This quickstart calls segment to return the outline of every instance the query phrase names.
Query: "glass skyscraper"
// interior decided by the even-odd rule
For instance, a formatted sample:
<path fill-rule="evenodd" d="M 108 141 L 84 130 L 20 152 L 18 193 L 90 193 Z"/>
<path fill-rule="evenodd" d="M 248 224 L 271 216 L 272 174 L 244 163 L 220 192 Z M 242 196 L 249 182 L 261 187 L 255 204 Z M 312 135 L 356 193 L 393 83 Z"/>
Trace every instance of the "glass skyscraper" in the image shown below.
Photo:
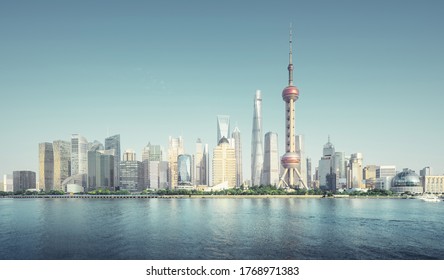
<path fill-rule="evenodd" d="M 254 187 L 262 184 L 262 180 L 263 162 L 264 158 L 263 154 L 262 125 L 261 102 L 262 103 L 261 93 L 258 89 L 255 94 L 254 103 L 253 123 L 252 130 L 251 155 L 251 183 Z"/>
<path fill-rule="evenodd" d="M 114 188 L 118 186 L 119 180 L 119 172 L 120 166 L 119 164 L 121 160 L 120 136 L 119 134 L 118 134 L 105 138 L 105 150 L 114 150 Z"/>
<path fill-rule="evenodd" d="M 230 117 L 226 115 L 218 115 L 217 118 L 217 139 L 216 143 L 219 143 L 220 139 L 222 139 L 222 137 L 229 138 L 230 126 Z"/>
<path fill-rule="evenodd" d="M 236 126 L 232 133 L 232 137 L 234 142 L 236 161 L 236 187 L 240 187 L 243 184 L 242 155 L 241 134 L 239 128 Z"/>
<path fill-rule="evenodd" d="M 182 154 L 178 156 L 178 161 L 177 159 L 178 165 L 178 185 L 179 189 L 181 187 L 192 186 L 191 164 L 191 156 L 186 154 Z"/>
<path fill-rule="evenodd" d="M 35 189 L 36 187 L 36 173 L 32 171 L 13 171 L 13 191 L 15 192 L 23 190 L 31 189 Z"/>
<path fill-rule="evenodd" d="M 87 174 L 88 170 L 88 154 L 87 156 L 88 148 L 88 143 L 85 137 L 78 134 L 73 134 L 71 140 L 71 175 L 83 174 Z"/>

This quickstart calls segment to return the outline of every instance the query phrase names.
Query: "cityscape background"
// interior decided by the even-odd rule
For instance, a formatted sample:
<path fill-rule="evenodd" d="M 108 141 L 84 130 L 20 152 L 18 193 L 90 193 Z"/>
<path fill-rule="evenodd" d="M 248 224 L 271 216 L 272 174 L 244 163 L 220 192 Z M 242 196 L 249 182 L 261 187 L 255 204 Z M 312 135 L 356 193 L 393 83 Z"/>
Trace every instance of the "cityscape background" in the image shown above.
<path fill-rule="evenodd" d="M 222 3 L 202 1 L 153 3 L 145 1 L 78 1 L 71 3 L 55 1 L 0 1 L 0 86 L 2 115 L 0 174 L 11 174 L 15 170 L 39 171 L 38 143 L 70 139 L 72 134 L 81 134 L 91 142 L 95 140 L 102 142 L 107 136 L 121 134 L 121 151 L 132 148 L 140 159 L 143 147 L 150 142 L 168 149 L 168 138 L 182 136 L 186 153 L 194 154 L 197 137 L 209 145 L 210 155 L 216 145 L 216 115 L 229 115 L 232 129 L 237 125 L 242 133 L 243 173 L 245 178 L 249 178 L 254 95 L 258 88 L 262 93 L 263 134 L 269 131 L 278 132 L 279 155 L 284 154 L 284 103 L 281 96 L 282 89 L 287 85 L 288 39 L 289 22 L 293 24 L 293 56 L 295 85 L 300 89 L 300 97 L 296 104 L 296 134 L 304 134 L 305 156 L 312 158 L 313 172 L 329 135 L 336 149 L 349 155 L 358 152 L 363 153 L 364 165 L 395 165 L 398 170 L 407 167 L 417 171 L 428 165 L 434 174 L 444 174 L 444 152 L 441 148 L 444 132 L 441 128 L 444 80 L 444 40 L 442 34 L 444 4 L 438 1 L 334 1 L 281 1 L 266 3 L 226 1 Z"/>

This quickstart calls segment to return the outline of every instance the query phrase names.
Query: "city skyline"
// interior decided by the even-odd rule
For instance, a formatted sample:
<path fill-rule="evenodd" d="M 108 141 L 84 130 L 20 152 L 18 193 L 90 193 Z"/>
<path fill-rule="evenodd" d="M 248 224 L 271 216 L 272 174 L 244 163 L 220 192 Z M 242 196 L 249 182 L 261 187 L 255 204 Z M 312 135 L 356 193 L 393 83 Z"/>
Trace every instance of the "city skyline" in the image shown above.
<path fill-rule="evenodd" d="M 168 148 L 168 136 L 183 136 L 186 153 L 193 153 L 196 139 L 201 138 L 213 151 L 216 115 L 229 115 L 232 123 L 237 123 L 242 135 L 244 178 L 250 178 L 251 128 L 251 97 L 257 89 L 262 93 L 263 132 L 273 131 L 279 133 L 279 155 L 284 154 L 283 106 L 281 96 L 282 86 L 286 84 L 288 57 L 288 25 L 293 22 L 294 80 L 300 91 L 300 97 L 296 105 L 296 134 L 304 135 L 305 155 L 315 163 L 321 158 L 323 146 L 329 134 L 336 149 L 348 155 L 362 152 L 364 165 L 395 165 L 398 169 L 409 168 L 417 171 L 429 165 L 436 174 L 444 174 L 444 153 L 440 147 L 444 132 L 435 128 L 440 119 L 440 105 L 444 104 L 443 87 L 443 39 L 438 35 L 444 26 L 441 16 L 443 4 L 430 1 L 390 1 L 374 1 L 370 3 L 280 1 L 276 3 L 234 2 L 208 4 L 204 2 L 166 4 L 162 3 L 148 4 L 141 1 L 130 1 L 122 4 L 103 2 L 52 3 L 48 1 L 26 3 L 0 3 L 0 34 L 3 39 L 0 48 L 0 87 L 3 115 L 0 122 L 4 135 L 0 141 L 1 153 L 0 174 L 10 174 L 16 170 L 39 171 L 38 144 L 58 140 L 70 141 L 71 134 L 80 134 L 92 142 L 117 134 L 121 134 L 121 148 L 139 151 L 149 142 Z M 212 10 L 211 17 L 198 11 Z"/>

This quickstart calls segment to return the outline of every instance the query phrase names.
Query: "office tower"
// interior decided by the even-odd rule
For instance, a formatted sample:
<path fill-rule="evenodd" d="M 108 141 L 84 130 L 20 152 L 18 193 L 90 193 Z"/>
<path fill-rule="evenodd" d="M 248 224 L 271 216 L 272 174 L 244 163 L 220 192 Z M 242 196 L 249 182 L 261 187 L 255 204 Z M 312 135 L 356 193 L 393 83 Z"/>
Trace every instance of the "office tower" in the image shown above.
<path fill-rule="evenodd" d="M 159 162 L 159 189 L 167 189 L 169 186 L 169 180 L 170 182 L 169 175 L 169 162 L 167 161 L 163 161 Z"/>
<path fill-rule="evenodd" d="M 365 182 L 365 188 L 372 189 L 374 188 L 376 179 L 376 169 L 379 168 L 375 165 L 368 165 L 363 168 L 363 179 Z"/>
<path fill-rule="evenodd" d="M 303 182 L 307 182 L 306 171 L 305 149 L 304 146 L 304 139 L 303 135 L 296 135 L 295 142 L 296 153 L 298 156 L 300 160 L 299 165 L 298 163 L 297 170 L 298 170 L 300 175 L 301 175 L 301 179 Z"/>
<path fill-rule="evenodd" d="M 346 187 L 346 171 L 345 156 L 344 152 L 334 152 L 333 156 L 331 160 L 331 176 L 333 188 L 334 190 L 347 188 Z"/>
<path fill-rule="evenodd" d="M 279 168 L 280 166 L 278 150 L 278 137 L 277 133 L 271 132 L 265 134 L 264 149 L 264 153 L 263 176 L 263 184 L 268 185 L 272 185 L 276 186 L 279 182 Z"/>
<path fill-rule="evenodd" d="M 258 89 L 255 94 L 254 103 L 253 121 L 252 130 L 251 155 L 251 183 L 254 187 L 262 184 L 262 176 L 264 156 L 263 143 L 262 136 L 262 121 L 261 104 L 262 102 L 261 93 Z"/>
<path fill-rule="evenodd" d="M 229 138 L 230 126 L 230 117 L 226 115 L 218 115 L 217 118 L 217 139 L 216 143 L 218 143 L 222 137 Z"/>
<path fill-rule="evenodd" d="M 177 185 L 178 179 L 178 170 L 177 161 L 178 157 L 180 154 L 184 154 L 184 148 L 183 141 L 182 137 L 174 138 L 173 139 L 170 135 L 169 140 L 168 158 L 169 166 L 169 174 L 168 179 L 170 180 L 169 182 L 169 186 L 171 189 L 175 189 Z"/>
<path fill-rule="evenodd" d="M 389 166 L 378 166 L 376 170 L 376 175 L 375 188 L 383 190 L 390 190 L 391 186 L 391 182 L 394 177 L 395 175 L 396 177 L 396 166 L 391 165 Z"/>
<path fill-rule="evenodd" d="M 159 145 L 152 145 L 149 143 L 145 146 L 142 152 L 142 161 L 148 160 L 151 161 L 162 161 L 163 159 L 163 150 L 161 146 Z"/>
<path fill-rule="evenodd" d="M 430 176 L 432 175 L 431 168 L 429 167 L 424 167 L 424 168 L 420 170 L 420 175 L 421 177 Z"/>
<path fill-rule="evenodd" d="M 32 171 L 13 171 L 13 192 L 22 191 L 24 191 L 28 189 L 36 189 L 36 173 Z"/>
<path fill-rule="evenodd" d="M 54 156 L 53 147 L 52 143 L 39 143 L 39 188 L 43 189 L 44 191 L 48 192 L 53 189 L 54 185 Z"/>
<path fill-rule="evenodd" d="M 62 186 L 62 182 L 66 179 L 71 175 L 71 143 L 67 141 L 57 140 L 53 141 L 54 163 L 54 189 L 59 190 L 63 190 Z"/>
<path fill-rule="evenodd" d="M 115 186 L 114 181 L 114 161 L 114 150 L 89 150 L 88 153 L 88 190 L 107 189 L 113 191 Z"/>
<path fill-rule="evenodd" d="M 328 142 L 324 145 L 323 150 L 323 155 L 320 160 L 318 169 L 319 183 L 320 188 L 324 190 L 330 190 L 334 191 L 335 190 L 334 181 L 335 181 L 332 175 L 332 158 L 335 153 L 335 149 L 333 145 L 330 141 L 330 137 L 328 137 Z"/>
<path fill-rule="evenodd" d="M 350 188 L 362 188 L 363 186 L 363 157 L 361 153 L 355 153 L 351 155 L 349 163 L 349 167 L 348 186 Z"/>
<path fill-rule="evenodd" d="M 241 138 L 241 134 L 239 128 L 236 126 L 232 133 L 232 138 L 234 142 L 236 161 L 236 187 L 240 187 L 243 183 L 242 159 L 242 151 Z"/>
<path fill-rule="evenodd" d="M 73 134 L 71 140 L 71 176 L 79 174 L 87 174 L 88 168 L 87 164 L 88 160 L 87 152 L 88 150 L 88 143 L 85 137 L 78 134 Z"/>
<path fill-rule="evenodd" d="M 307 174 L 306 172 L 307 180 L 307 187 L 310 188 L 312 187 L 312 171 L 311 158 L 307 158 L 306 160 Z"/>
<path fill-rule="evenodd" d="M 114 152 L 113 157 L 114 155 L 114 186 L 112 187 L 116 188 L 118 186 L 119 182 L 120 168 L 121 154 L 120 135 L 118 134 L 105 138 L 105 150 L 113 150 Z"/>
<path fill-rule="evenodd" d="M 191 168 L 192 164 L 191 155 L 186 154 L 182 154 L 178 156 L 178 161 L 177 159 L 178 165 L 178 188 L 186 188 L 192 186 L 192 176 L 191 174 L 192 170 Z"/>
<path fill-rule="evenodd" d="M 13 192 L 13 175 L 9 174 L 4 174 L 3 177 L 3 181 L 2 188 L 0 188 L 1 191 L 8 192 Z"/>
<path fill-rule="evenodd" d="M 439 176 L 433 176 L 429 174 L 425 173 L 427 174 L 420 178 L 423 186 L 424 192 L 424 193 L 443 194 L 444 192 L 444 177 L 443 175 Z"/>
<path fill-rule="evenodd" d="M 292 52 L 292 34 L 290 29 L 290 37 L 289 44 L 290 48 L 289 55 L 289 63 L 288 67 L 289 77 L 288 86 L 282 91 L 282 97 L 285 102 L 286 122 L 286 142 L 285 149 L 286 153 L 282 156 L 281 161 L 284 171 L 279 183 L 280 187 L 283 183 L 286 187 L 295 188 L 297 183 L 295 179 L 296 175 L 299 179 L 299 188 L 301 185 L 306 188 L 305 182 L 302 179 L 302 177 L 297 168 L 300 162 L 300 158 L 296 152 L 295 137 L 295 103 L 298 99 L 299 95 L 299 91 L 293 84 L 293 75 Z"/>
<path fill-rule="evenodd" d="M 228 188 L 235 187 L 236 183 L 236 164 L 235 149 L 231 147 L 226 137 L 222 137 L 222 138 L 219 142 L 218 146 L 214 148 L 213 155 L 213 177 L 212 182 L 214 186 L 222 184 L 226 184 Z"/>
<path fill-rule="evenodd" d="M 120 171 L 119 186 L 121 190 L 127 190 L 131 192 L 141 191 L 144 187 L 143 180 L 143 174 L 142 163 L 136 160 L 136 155 L 134 151 L 128 148 L 123 155 L 123 159 L 120 163 Z"/>
<path fill-rule="evenodd" d="M 208 155 L 207 154 L 207 144 L 203 144 L 200 138 L 196 140 L 196 153 L 194 159 L 194 183 L 196 186 L 203 185 L 208 185 L 207 178 L 207 168 L 208 170 L 207 159 Z"/>

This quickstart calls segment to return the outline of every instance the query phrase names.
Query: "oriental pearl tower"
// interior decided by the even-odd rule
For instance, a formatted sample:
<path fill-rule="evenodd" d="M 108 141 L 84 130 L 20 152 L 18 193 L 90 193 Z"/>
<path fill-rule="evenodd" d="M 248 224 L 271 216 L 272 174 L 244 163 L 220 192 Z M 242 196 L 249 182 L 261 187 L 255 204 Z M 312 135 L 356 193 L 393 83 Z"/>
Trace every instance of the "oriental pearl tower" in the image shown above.
<path fill-rule="evenodd" d="M 284 183 L 287 188 L 295 188 L 298 182 L 305 188 L 307 188 L 297 168 L 300 164 L 300 156 L 296 153 L 295 136 L 295 102 L 299 96 L 299 91 L 293 84 L 293 75 L 292 52 L 292 32 L 290 28 L 289 50 L 289 63 L 288 67 L 289 77 L 288 86 L 283 89 L 282 97 L 285 102 L 286 130 L 286 153 L 282 156 L 281 161 L 284 171 L 278 185 L 280 188 Z"/>

